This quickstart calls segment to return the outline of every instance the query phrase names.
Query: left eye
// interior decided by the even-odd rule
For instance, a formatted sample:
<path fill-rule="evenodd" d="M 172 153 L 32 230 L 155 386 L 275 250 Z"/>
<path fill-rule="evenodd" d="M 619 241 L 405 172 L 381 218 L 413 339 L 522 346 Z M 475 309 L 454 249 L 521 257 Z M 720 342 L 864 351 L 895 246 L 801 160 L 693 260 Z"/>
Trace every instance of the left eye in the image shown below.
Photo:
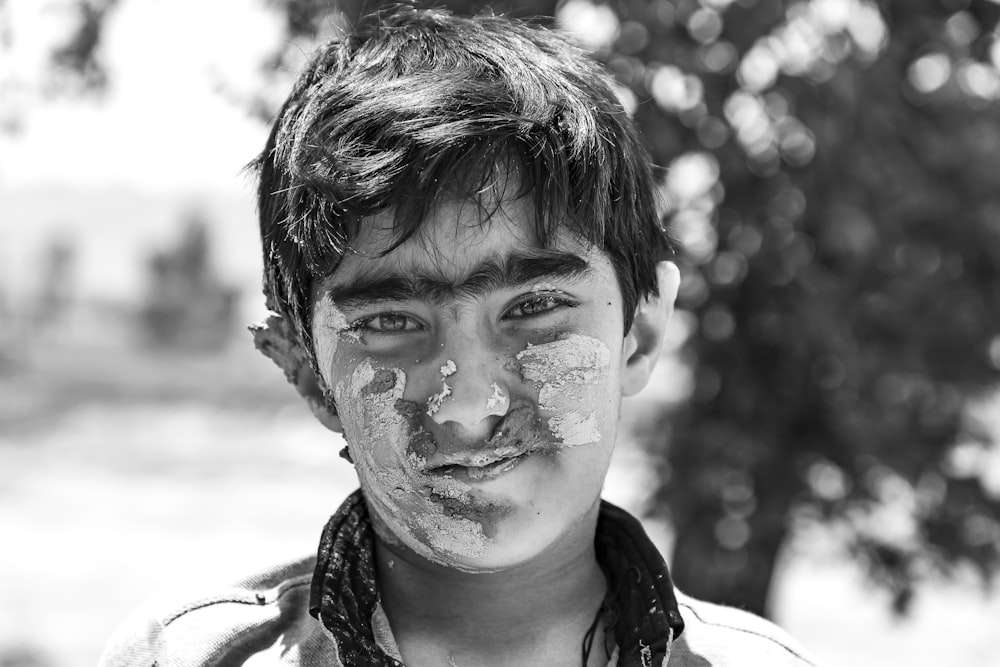
<path fill-rule="evenodd" d="M 577 304 L 564 298 L 552 295 L 538 295 L 520 302 L 513 306 L 507 313 L 508 317 L 517 318 L 525 318 L 540 315 L 564 307 L 571 307 Z"/>

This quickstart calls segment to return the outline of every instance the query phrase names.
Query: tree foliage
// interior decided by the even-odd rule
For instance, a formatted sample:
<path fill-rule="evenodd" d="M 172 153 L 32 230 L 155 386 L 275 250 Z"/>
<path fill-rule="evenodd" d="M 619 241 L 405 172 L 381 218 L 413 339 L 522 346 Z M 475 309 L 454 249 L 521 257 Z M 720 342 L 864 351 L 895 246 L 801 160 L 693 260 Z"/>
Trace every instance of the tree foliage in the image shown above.
<path fill-rule="evenodd" d="M 1000 488 L 988 488 L 968 463 L 990 445 L 967 419 L 966 404 L 995 384 L 1000 366 L 1000 170 L 1000 128 L 997 124 L 996 24 L 999 7 L 989 1 L 967 3 L 761 0 L 755 3 L 677 3 L 639 51 L 614 44 L 608 60 L 642 97 L 653 98 L 636 111 L 663 162 L 682 158 L 709 175 L 708 186 L 690 191 L 682 178 L 667 192 L 686 251 L 681 306 L 693 315 L 687 352 L 696 370 L 691 399 L 663 421 L 671 433 L 664 455 L 659 499 L 678 530 L 673 572 L 692 593 L 764 611 L 774 563 L 796 517 L 834 523 L 853 552 L 904 609 L 917 580 L 970 565 L 989 581 L 1000 557 Z"/>
<path fill-rule="evenodd" d="M 587 0 L 445 1 L 436 3 L 467 14 L 488 7 L 522 16 L 559 17 L 561 25 L 580 29 L 583 40 L 614 72 L 659 164 L 666 166 L 662 192 L 683 249 L 681 315 L 690 333 L 682 351 L 694 370 L 690 399 L 666 413 L 649 448 L 661 456 L 657 512 L 669 516 L 678 533 L 672 569 L 681 586 L 696 595 L 765 612 L 774 563 L 798 521 L 819 521 L 836 528 L 850 551 L 904 610 L 918 582 L 969 570 L 990 581 L 1000 562 L 1000 486 L 982 465 L 994 445 L 969 417 L 967 406 L 994 386 L 1000 373 L 1000 80 L 1000 4 L 989 0 L 616 0 L 600 5 Z M 266 0 L 284 16 L 289 46 L 266 65 L 273 71 L 306 41 L 374 6 L 372 0 Z M 92 65 L 96 31 L 88 30 L 57 57 L 86 76 Z"/>

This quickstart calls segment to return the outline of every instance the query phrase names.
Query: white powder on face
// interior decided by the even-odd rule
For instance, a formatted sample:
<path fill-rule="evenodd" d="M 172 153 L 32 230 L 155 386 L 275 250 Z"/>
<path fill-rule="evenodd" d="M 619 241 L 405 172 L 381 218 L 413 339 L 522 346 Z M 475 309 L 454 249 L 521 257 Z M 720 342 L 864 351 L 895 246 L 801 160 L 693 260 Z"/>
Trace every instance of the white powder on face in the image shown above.
<path fill-rule="evenodd" d="M 343 331 L 348 325 L 344 315 L 329 297 L 324 297 L 315 304 L 313 316 L 313 337 L 317 363 L 322 373 L 326 374 L 331 367 L 338 342 L 338 332 Z"/>
<path fill-rule="evenodd" d="M 577 390 L 606 381 L 610 359 L 610 351 L 604 343 L 595 338 L 574 334 L 563 339 L 540 345 L 530 345 L 515 356 L 521 363 L 521 371 L 525 378 L 540 386 L 539 402 L 542 409 L 557 409 L 561 398 L 578 394 Z"/>
<path fill-rule="evenodd" d="M 549 429 L 564 445 L 571 446 L 600 442 L 600 429 L 595 411 L 583 416 L 579 409 L 585 405 L 605 400 L 610 368 L 610 350 L 602 341 L 591 337 L 574 334 L 565 338 L 541 345 L 531 345 L 516 355 L 524 377 L 535 385 L 539 392 L 539 408 L 557 413 L 549 418 Z"/>
<path fill-rule="evenodd" d="M 426 414 L 429 416 L 434 416 L 441 407 L 444 401 L 451 393 L 451 387 L 446 382 L 442 382 L 442 390 L 429 398 L 427 402 L 427 407 Z"/>
<path fill-rule="evenodd" d="M 451 395 L 452 389 L 444 380 L 455 373 L 457 370 L 457 366 L 454 361 L 448 360 L 439 370 L 442 380 L 442 390 L 428 398 L 427 405 L 426 415 L 431 416 L 437 413 L 446 398 Z"/>
<path fill-rule="evenodd" d="M 577 411 L 571 411 L 551 417 L 548 421 L 550 430 L 567 446 L 574 446 L 600 442 L 601 436 L 595 414 L 592 412 L 583 418 Z"/>
<path fill-rule="evenodd" d="M 408 434 L 408 425 L 395 409 L 395 404 L 402 396 L 406 381 L 406 373 L 400 369 L 376 368 L 370 359 L 363 359 L 348 379 L 337 384 L 335 391 L 335 397 L 353 458 L 357 464 L 360 460 L 378 463 L 371 468 L 388 468 L 398 459 L 398 453 L 387 447 L 375 448 L 362 446 L 371 443 L 400 441 Z"/>
<path fill-rule="evenodd" d="M 444 554 L 453 554 L 472 558 L 484 554 L 487 541 L 480 524 L 458 516 L 445 514 L 441 505 L 433 504 L 434 512 L 425 512 L 415 516 L 416 521 L 423 531 L 434 552 Z M 431 487 L 431 493 L 443 499 L 458 500 L 467 497 L 470 489 L 469 485 L 454 479 L 437 479 Z M 438 563 L 446 563 L 438 558 Z"/>
<path fill-rule="evenodd" d="M 330 371 L 339 341 L 360 342 L 361 334 L 357 331 L 349 331 L 349 324 L 344 314 L 329 297 L 324 297 L 315 304 L 313 316 L 313 342 L 317 363 L 324 378 L 329 382 L 330 378 L 326 377 Z"/>
<path fill-rule="evenodd" d="M 506 411 L 506 408 L 509 407 L 509 399 L 500 386 L 494 381 L 491 386 L 492 392 L 487 400 L 486 407 L 487 411 L 492 411 L 496 409 Z"/>
<path fill-rule="evenodd" d="M 371 359 L 363 359 L 348 379 L 338 384 L 335 392 L 344 430 L 362 487 L 370 507 L 390 533 L 385 539 L 398 541 L 428 560 L 450 567 L 461 567 L 453 558 L 475 558 L 484 554 L 489 540 L 484 533 L 482 524 L 445 509 L 435 498 L 466 498 L 472 487 L 456 480 L 433 480 L 421 472 L 422 458 L 407 450 L 413 436 L 413 426 L 398 405 L 404 393 L 406 378 L 404 370 L 392 368 L 376 368 Z"/>
<path fill-rule="evenodd" d="M 532 286 L 530 290 L 533 293 L 537 293 L 545 291 L 559 291 L 554 284 L 550 283 L 540 283 Z"/>

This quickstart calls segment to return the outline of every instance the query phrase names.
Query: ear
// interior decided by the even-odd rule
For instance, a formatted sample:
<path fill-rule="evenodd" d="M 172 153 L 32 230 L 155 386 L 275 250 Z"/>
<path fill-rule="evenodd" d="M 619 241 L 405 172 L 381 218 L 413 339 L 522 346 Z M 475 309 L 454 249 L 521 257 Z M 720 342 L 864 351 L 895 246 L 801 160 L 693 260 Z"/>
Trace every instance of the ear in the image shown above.
<path fill-rule="evenodd" d="M 327 400 L 323 390 L 308 360 L 308 356 L 298 337 L 290 325 L 279 315 L 270 315 L 264 323 L 249 326 L 256 348 L 283 370 L 286 378 L 306 400 L 315 417 L 330 430 L 338 433 L 342 432 L 341 422 L 332 404 Z"/>
<path fill-rule="evenodd" d="M 622 375 L 622 395 L 627 396 L 634 395 L 645 387 L 659 358 L 667 325 L 672 314 L 680 282 L 679 271 L 674 263 L 667 261 L 657 263 L 658 295 L 642 301 L 637 307 L 632 325 L 624 340 L 624 349 Z"/>

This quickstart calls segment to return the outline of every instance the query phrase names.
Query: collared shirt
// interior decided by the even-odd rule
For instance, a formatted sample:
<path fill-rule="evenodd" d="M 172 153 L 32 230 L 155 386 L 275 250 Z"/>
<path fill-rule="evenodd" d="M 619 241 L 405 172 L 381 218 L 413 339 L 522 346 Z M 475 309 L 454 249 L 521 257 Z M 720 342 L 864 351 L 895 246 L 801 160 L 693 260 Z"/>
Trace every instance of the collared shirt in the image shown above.
<path fill-rule="evenodd" d="M 379 602 L 374 563 L 374 535 L 362 495 L 356 491 L 327 523 L 317 556 L 285 564 L 216 593 L 185 600 L 158 599 L 137 612 L 117 630 L 101 659 L 101 667 L 195 667 L 236 664 L 248 667 L 314 667 L 403 666 L 403 662 L 387 618 Z M 762 665 L 784 667 L 814 665 L 802 648 L 772 623 L 748 613 L 690 599 L 674 589 L 664 561 L 634 517 L 605 501 L 601 508 L 595 540 L 596 555 L 610 586 L 600 612 L 609 630 L 608 642 L 593 641 L 594 652 L 610 646 L 609 667 L 708 667 L 714 665 Z"/>

